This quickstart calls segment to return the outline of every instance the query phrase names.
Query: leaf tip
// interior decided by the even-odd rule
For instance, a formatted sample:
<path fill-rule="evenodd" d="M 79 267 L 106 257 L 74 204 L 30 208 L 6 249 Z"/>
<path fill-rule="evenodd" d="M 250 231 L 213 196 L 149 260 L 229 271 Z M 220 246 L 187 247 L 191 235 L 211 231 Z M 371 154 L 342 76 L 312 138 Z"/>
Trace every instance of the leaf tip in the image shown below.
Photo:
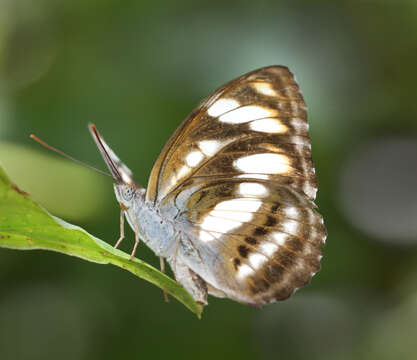
<path fill-rule="evenodd" d="M 205 304 L 199 303 L 197 303 L 197 310 L 196 314 L 198 319 L 200 320 L 202 319 L 202 315 L 204 308 Z"/>

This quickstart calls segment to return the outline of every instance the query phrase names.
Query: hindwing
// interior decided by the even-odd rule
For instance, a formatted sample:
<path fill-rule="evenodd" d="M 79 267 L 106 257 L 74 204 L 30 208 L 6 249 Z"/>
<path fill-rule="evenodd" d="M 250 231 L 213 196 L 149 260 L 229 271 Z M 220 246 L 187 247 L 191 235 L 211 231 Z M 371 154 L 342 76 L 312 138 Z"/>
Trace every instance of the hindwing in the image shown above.
<path fill-rule="evenodd" d="M 161 205 L 162 214 L 176 220 L 182 232 L 184 240 L 180 246 L 179 255 L 188 266 L 205 280 L 214 294 L 220 294 L 244 303 L 262 304 L 287 298 L 298 288 L 307 284 L 311 278 L 320 268 L 321 253 L 320 248 L 324 243 L 326 233 L 321 216 L 316 212 L 314 203 L 287 185 L 279 185 L 258 179 L 220 179 L 209 181 L 193 181 L 168 196 Z"/>

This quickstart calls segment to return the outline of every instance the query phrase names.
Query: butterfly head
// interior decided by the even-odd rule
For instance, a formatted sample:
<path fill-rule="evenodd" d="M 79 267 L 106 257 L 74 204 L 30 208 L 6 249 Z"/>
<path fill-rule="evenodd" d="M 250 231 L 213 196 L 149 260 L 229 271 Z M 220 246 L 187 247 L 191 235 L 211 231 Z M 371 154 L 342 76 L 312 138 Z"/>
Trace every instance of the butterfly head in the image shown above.
<path fill-rule="evenodd" d="M 89 129 L 106 164 L 115 182 L 114 187 L 116 198 L 123 208 L 124 207 L 129 208 L 132 201 L 138 193 L 139 186 L 134 180 L 132 171 L 123 163 L 121 161 L 103 139 L 96 128 L 94 124 L 89 124 Z"/>
<path fill-rule="evenodd" d="M 114 184 L 114 189 L 117 201 L 118 201 L 120 205 L 123 210 L 128 210 L 132 205 L 133 200 L 139 197 L 140 195 L 140 189 L 138 189 L 135 185 L 129 184 Z"/>

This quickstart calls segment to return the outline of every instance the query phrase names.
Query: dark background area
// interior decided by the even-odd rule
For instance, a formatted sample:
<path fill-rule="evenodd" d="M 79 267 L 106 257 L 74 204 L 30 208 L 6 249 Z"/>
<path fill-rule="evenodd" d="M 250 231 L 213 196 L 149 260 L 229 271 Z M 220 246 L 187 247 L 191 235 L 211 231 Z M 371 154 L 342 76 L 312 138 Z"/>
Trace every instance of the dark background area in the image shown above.
<path fill-rule="evenodd" d="M 204 96 L 227 81 L 253 69 L 272 64 L 288 65 L 295 74 L 308 104 L 313 153 L 319 183 L 318 204 L 329 233 L 320 271 L 309 286 L 300 290 L 291 299 L 256 310 L 224 299 L 210 298 L 201 322 L 175 300 L 166 305 L 159 289 L 115 267 L 101 266 L 63 255 L 41 251 L 25 252 L 0 249 L 0 359 L 135 359 L 139 358 L 258 359 L 416 359 L 417 327 L 417 1 L 386 2 L 300 1 L 295 4 L 277 1 L 162 2 L 95 0 L 3 0 L 0 4 L 0 162 L 14 182 L 45 206 L 50 212 L 113 244 L 119 236 L 119 212 L 110 180 L 44 150 L 28 138 L 32 132 L 75 157 L 101 168 L 105 167 L 87 130 L 87 122 L 94 122 L 109 143 L 134 172 L 138 180 L 145 185 L 153 163 L 168 137 Z M 157 267 L 157 258 L 142 245 L 138 251 L 139 257 Z M 129 252 L 134 240 L 130 229 L 122 248 Z"/>

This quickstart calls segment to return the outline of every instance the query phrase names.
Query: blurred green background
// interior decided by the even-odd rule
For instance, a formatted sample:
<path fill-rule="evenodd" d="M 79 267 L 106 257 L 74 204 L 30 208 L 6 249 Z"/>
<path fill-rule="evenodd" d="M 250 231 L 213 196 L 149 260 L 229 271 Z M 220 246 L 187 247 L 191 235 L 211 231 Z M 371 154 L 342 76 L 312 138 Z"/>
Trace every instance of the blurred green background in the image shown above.
<path fill-rule="evenodd" d="M 0 162 L 13 180 L 54 214 L 113 244 L 119 235 L 119 212 L 109 180 L 43 149 L 28 138 L 31 132 L 79 159 L 104 169 L 104 165 L 87 129 L 87 122 L 94 122 L 118 155 L 134 170 L 137 179 L 145 185 L 152 165 L 167 138 L 203 97 L 228 80 L 259 67 L 274 64 L 287 65 L 295 73 L 308 105 L 313 152 L 319 183 L 318 204 L 329 233 L 321 270 L 309 285 L 284 302 L 256 309 L 212 297 L 201 322 L 174 300 L 166 304 L 159 289 L 115 267 L 97 265 L 66 256 L 41 251 L 25 252 L 0 249 L 0 359 L 185 359 L 417 359 L 417 1 L 358 2 L 300 1 L 295 3 L 275 1 L 165 1 L 69 0 L 0 0 Z M 152 252 L 141 245 L 138 256 L 157 266 L 158 262 Z M 122 248 L 129 252 L 134 239 L 130 230 Z"/>

